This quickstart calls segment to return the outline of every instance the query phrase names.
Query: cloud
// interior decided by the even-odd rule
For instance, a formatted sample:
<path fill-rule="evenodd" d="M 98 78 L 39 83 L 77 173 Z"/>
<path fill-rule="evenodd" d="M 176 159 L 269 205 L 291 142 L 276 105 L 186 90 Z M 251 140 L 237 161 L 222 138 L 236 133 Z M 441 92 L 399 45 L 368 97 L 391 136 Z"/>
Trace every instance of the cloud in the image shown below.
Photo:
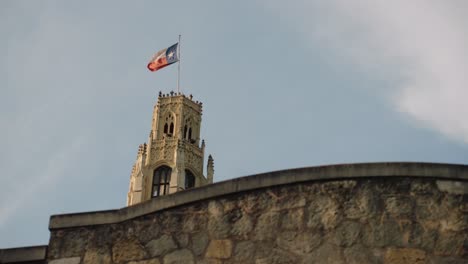
<path fill-rule="evenodd" d="M 462 1 L 425 1 L 421 0 L 407 1 L 402 0 L 386 1 L 365 0 L 345 1 L 304 1 L 284 4 L 278 1 L 264 1 L 264 6 L 296 30 L 315 48 L 317 44 L 321 44 L 343 55 L 349 63 L 357 65 L 369 75 L 377 74 L 397 85 L 392 93 L 391 98 L 396 110 L 406 114 L 419 124 L 432 128 L 449 137 L 468 143 L 468 105 L 465 100 L 468 96 L 468 53 L 466 49 L 468 45 L 468 20 L 461 10 L 467 10 L 468 4 Z"/>

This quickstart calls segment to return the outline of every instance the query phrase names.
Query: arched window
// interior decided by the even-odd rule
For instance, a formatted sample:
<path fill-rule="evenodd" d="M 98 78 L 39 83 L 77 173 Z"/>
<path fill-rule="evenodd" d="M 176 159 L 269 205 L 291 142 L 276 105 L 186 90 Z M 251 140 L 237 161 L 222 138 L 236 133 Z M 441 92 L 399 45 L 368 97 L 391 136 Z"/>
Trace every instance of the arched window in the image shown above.
<path fill-rule="evenodd" d="M 172 170 L 170 167 L 166 166 L 162 166 L 157 168 L 154 172 L 153 176 L 153 180 L 152 197 L 156 197 L 162 195 L 168 194 L 169 192 L 171 174 Z"/>
<path fill-rule="evenodd" d="M 192 138 L 192 128 L 189 128 L 188 137 L 189 140 L 193 139 Z"/>
<path fill-rule="evenodd" d="M 164 128 L 164 133 L 167 134 L 168 132 L 168 125 L 169 124 L 165 123 Z"/>
<path fill-rule="evenodd" d="M 184 139 L 187 139 L 187 125 L 185 125 L 184 128 Z"/>
<path fill-rule="evenodd" d="M 185 170 L 185 189 L 189 189 L 194 187 L 195 185 L 195 178 L 193 174 L 189 170 Z"/>
<path fill-rule="evenodd" d="M 170 132 L 168 133 L 173 134 L 174 132 L 174 125 L 171 121 L 170 128 Z"/>

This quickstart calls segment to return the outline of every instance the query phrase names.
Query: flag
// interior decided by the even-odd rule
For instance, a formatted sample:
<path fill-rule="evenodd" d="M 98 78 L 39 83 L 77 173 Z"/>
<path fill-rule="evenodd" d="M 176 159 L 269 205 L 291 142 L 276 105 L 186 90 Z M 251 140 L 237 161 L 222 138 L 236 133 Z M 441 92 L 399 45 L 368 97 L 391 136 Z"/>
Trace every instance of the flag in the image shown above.
<path fill-rule="evenodd" d="M 179 61 L 178 54 L 178 44 L 180 43 L 176 43 L 168 48 L 161 50 L 156 53 L 148 64 L 147 67 L 150 71 L 156 71 L 167 66 L 176 62 Z"/>

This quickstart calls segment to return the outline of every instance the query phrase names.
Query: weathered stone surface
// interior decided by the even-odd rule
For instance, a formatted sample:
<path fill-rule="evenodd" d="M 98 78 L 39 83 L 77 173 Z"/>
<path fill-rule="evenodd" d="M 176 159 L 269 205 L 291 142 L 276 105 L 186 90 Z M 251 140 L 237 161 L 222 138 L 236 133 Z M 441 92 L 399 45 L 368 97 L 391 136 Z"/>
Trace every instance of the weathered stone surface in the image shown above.
<path fill-rule="evenodd" d="M 64 258 L 60 259 L 52 260 L 47 263 L 51 264 L 79 264 L 81 260 L 81 258 L 79 257 L 73 257 L 69 258 Z"/>
<path fill-rule="evenodd" d="M 342 264 L 346 263 L 340 248 L 336 246 L 331 244 L 325 243 L 317 249 L 315 250 L 310 254 L 305 257 L 302 263 L 304 264 L 317 263 L 341 264 Z"/>
<path fill-rule="evenodd" d="M 467 263 L 467 259 L 466 258 L 448 257 L 430 256 L 432 257 L 428 257 L 428 264 L 465 264 Z"/>
<path fill-rule="evenodd" d="M 208 223 L 208 231 L 211 237 L 218 239 L 221 239 L 229 237 L 229 234 L 232 227 L 230 223 L 229 224 L 229 219 L 227 215 L 222 216 L 210 217 Z"/>
<path fill-rule="evenodd" d="M 135 234 L 138 234 L 139 240 L 143 243 L 147 244 L 146 243 L 155 238 L 157 238 L 160 232 L 160 226 L 161 226 L 158 222 L 156 217 L 148 217 L 147 219 L 143 220 L 138 220 L 134 221 L 134 229 Z"/>
<path fill-rule="evenodd" d="M 380 179 L 361 179 L 342 183 L 316 182 L 277 186 L 185 205 L 114 224 L 52 230 L 47 260 L 63 264 L 71 260 L 81 264 L 88 263 L 146 264 L 187 263 L 207 264 L 334 263 L 465 263 L 468 256 L 468 211 L 467 196 L 440 190 L 434 178 L 410 179 L 389 177 Z"/>
<path fill-rule="evenodd" d="M 230 258 L 232 254 L 232 250 L 233 246 L 232 241 L 228 240 L 211 240 L 206 252 L 206 257 L 208 258 L 212 258 L 225 259 Z"/>
<path fill-rule="evenodd" d="M 83 264 L 91 264 L 98 263 L 107 264 L 111 264 L 112 262 L 111 257 L 109 253 L 99 253 L 98 251 L 92 250 L 88 250 L 85 254 L 83 260 Z"/>
<path fill-rule="evenodd" d="M 136 261 L 132 261 L 127 264 L 160 264 L 160 261 L 156 258 L 148 260 Z"/>
<path fill-rule="evenodd" d="M 238 237 L 242 239 L 247 239 L 249 234 L 253 230 L 253 226 L 254 226 L 252 218 L 248 215 L 244 214 L 242 217 L 235 222 L 232 228 L 231 233 L 233 236 Z"/>
<path fill-rule="evenodd" d="M 406 221 L 398 222 L 393 219 L 385 217 L 380 218 L 382 219 L 371 219 L 368 224 L 364 229 L 362 241 L 363 244 L 370 247 L 377 247 L 396 246 L 398 247 L 406 245 L 411 233 L 411 221 Z"/>
<path fill-rule="evenodd" d="M 303 228 L 304 218 L 304 209 L 300 208 L 296 209 L 291 209 L 284 212 L 281 217 L 281 225 L 280 223 L 281 228 L 291 230 L 297 230 Z"/>
<path fill-rule="evenodd" d="M 206 226 L 208 221 L 208 219 L 206 215 L 201 213 L 188 214 L 184 221 L 183 226 L 183 231 L 186 232 L 190 233 L 197 232 L 201 230 L 206 230 Z"/>
<path fill-rule="evenodd" d="M 468 229 L 468 215 L 464 214 L 459 211 L 451 211 L 445 218 L 440 221 L 440 227 L 442 231 L 453 231 L 458 232 L 463 230 Z"/>
<path fill-rule="evenodd" d="M 357 239 L 359 238 L 361 231 L 361 226 L 360 224 L 353 221 L 345 221 L 340 224 L 340 226 L 334 231 L 333 241 L 336 245 L 341 246 L 348 247 L 354 244 Z"/>
<path fill-rule="evenodd" d="M 445 192 L 452 194 L 457 194 L 459 195 L 468 194 L 468 182 L 456 181 L 447 181 L 440 180 L 436 181 L 437 186 L 440 191 Z"/>
<path fill-rule="evenodd" d="M 177 248 L 177 246 L 171 236 L 165 234 L 160 237 L 160 238 L 153 240 L 152 240 L 146 244 L 146 246 L 147 250 L 151 257 L 157 257 Z"/>
<path fill-rule="evenodd" d="M 465 232 L 465 238 L 462 234 L 454 232 L 444 232 L 439 234 L 434 250 L 434 254 L 441 256 L 460 256 L 466 254 L 468 245 L 464 244 L 468 242 L 468 238 Z"/>
<path fill-rule="evenodd" d="M 188 246 L 189 240 L 189 235 L 185 233 L 180 233 L 176 235 L 176 239 L 179 246 L 179 247 L 184 248 L 186 248 Z"/>
<path fill-rule="evenodd" d="M 212 217 L 219 218 L 223 216 L 224 210 L 224 209 L 221 203 L 217 201 L 210 201 L 208 204 L 208 212 L 211 218 Z"/>
<path fill-rule="evenodd" d="M 88 238 L 92 232 L 90 230 L 83 228 L 76 228 L 68 230 L 66 232 L 60 231 L 51 233 L 51 241 L 50 250 L 48 251 L 49 257 L 56 258 L 62 258 L 73 257 L 83 255 L 87 246 Z"/>
<path fill-rule="evenodd" d="M 147 255 L 144 249 L 139 242 L 135 239 L 130 239 L 128 240 L 121 240 L 116 242 L 112 248 L 112 258 L 115 263 L 120 263 L 128 261 L 144 259 Z"/>
<path fill-rule="evenodd" d="M 338 203 L 333 199 L 328 196 L 320 195 L 315 197 L 311 202 L 308 208 L 308 213 L 309 217 L 307 223 L 307 227 L 317 229 L 322 227 L 328 230 L 336 227 L 341 219 L 341 217 Z"/>
<path fill-rule="evenodd" d="M 296 254 L 301 255 L 311 252 L 315 248 L 321 244 L 322 238 L 320 233 L 314 232 L 297 232 L 287 231 L 278 235 L 278 237 L 276 240 L 278 247 L 290 252 L 292 252 Z"/>
<path fill-rule="evenodd" d="M 274 211 L 272 212 L 268 212 L 261 215 L 260 216 L 257 220 L 256 226 L 254 231 L 255 233 L 254 239 L 258 240 L 262 240 L 271 239 L 275 237 L 275 233 L 271 231 L 273 230 L 277 230 L 279 223 L 280 216 L 279 212 Z"/>
<path fill-rule="evenodd" d="M 253 242 L 249 241 L 244 241 L 237 243 L 236 248 L 235 246 L 233 257 L 233 261 L 245 263 L 246 262 L 251 261 L 254 259 L 255 251 L 255 245 Z"/>
<path fill-rule="evenodd" d="M 444 218 L 448 211 L 446 206 L 441 206 L 439 199 L 433 196 L 423 195 L 425 196 L 419 196 L 415 197 L 415 214 L 419 220 L 427 221 L 428 220 L 435 220 L 439 219 Z"/>
<path fill-rule="evenodd" d="M 185 249 L 181 249 L 168 254 L 164 257 L 164 264 L 194 264 L 194 257 L 192 253 L 189 250 Z"/>
<path fill-rule="evenodd" d="M 385 254 L 384 263 L 387 264 L 422 264 L 426 263 L 426 255 L 424 251 L 416 249 L 408 248 L 388 248 Z"/>
<path fill-rule="evenodd" d="M 362 246 L 363 245 L 357 245 L 344 249 L 344 255 L 345 263 L 350 264 L 361 264 L 370 263 L 375 264 L 379 263 L 379 261 L 377 257 L 373 255 L 371 251 L 367 248 Z"/>
<path fill-rule="evenodd" d="M 434 187 L 434 183 L 429 181 L 417 180 L 416 179 L 411 182 L 411 186 L 410 191 L 412 195 L 429 195 L 431 196 L 435 194 L 436 192 Z"/>
<path fill-rule="evenodd" d="M 203 232 L 199 232 L 192 235 L 192 248 L 195 255 L 200 255 L 204 252 L 206 247 L 207 247 L 209 240 L 209 238 L 207 234 Z"/>
<path fill-rule="evenodd" d="M 349 200 L 344 202 L 344 213 L 346 218 L 351 219 L 359 219 L 371 217 L 378 213 L 379 198 L 374 191 L 373 193 L 369 188 L 362 188 L 358 192 L 351 196 Z"/>
<path fill-rule="evenodd" d="M 409 243 L 411 246 L 415 246 L 422 249 L 429 251 L 433 249 L 438 238 L 438 230 L 433 228 L 429 226 L 424 227 L 423 225 L 418 224 L 414 224 L 413 227 Z"/>
<path fill-rule="evenodd" d="M 283 250 L 279 249 L 265 247 L 265 245 L 264 244 L 258 252 L 257 252 L 255 264 L 297 264 L 298 262 L 298 258 L 293 254 L 291 254 Z"/>
<path fill-rule="evenodd" d="M 397 196 L 391 196 L 385 199 L 385 207 L 388 212 L 393 216 L 399 218 L 410 218 L 412 214 L 413 208 L 412 200 L 407 197 L 399 195 Z"/>

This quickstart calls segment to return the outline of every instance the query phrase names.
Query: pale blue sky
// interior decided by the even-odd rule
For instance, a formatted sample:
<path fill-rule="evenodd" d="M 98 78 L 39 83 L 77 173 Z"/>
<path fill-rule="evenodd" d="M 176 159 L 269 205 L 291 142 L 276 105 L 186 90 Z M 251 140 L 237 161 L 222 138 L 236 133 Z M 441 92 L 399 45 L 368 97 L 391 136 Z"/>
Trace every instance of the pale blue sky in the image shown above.
<path fill-rule="evenodd" d="M 193 95 L 204 104 L 202 136 L 215 160 L 215 180 L 219 181 L 261 172 L 297 167 L 339 163 L 386 161 L 412 161 L 468 163 L 467 53 L 468 39 L 468 4 L 464 1 L 384 1 L 366 0 L 344 1 L 211 1 L 0 1 L 0 118 L 2 125 L 0 138 L 0 248 L 46 244 L 49 238 L 48 221 L 51 214 L 69 213 L 120 208 L 125 205 L 130 171 L 136 156 L 138 145 L 146 141 L 150 129 L 152 109 L 159 91 L 168 92 L 176 88 L 177 67 L 173 65 L 155 73 L 148 72 L 145 65 L 154 53 L 175 43 L 182 33 L 181 87 L 184 93 Z"/>

